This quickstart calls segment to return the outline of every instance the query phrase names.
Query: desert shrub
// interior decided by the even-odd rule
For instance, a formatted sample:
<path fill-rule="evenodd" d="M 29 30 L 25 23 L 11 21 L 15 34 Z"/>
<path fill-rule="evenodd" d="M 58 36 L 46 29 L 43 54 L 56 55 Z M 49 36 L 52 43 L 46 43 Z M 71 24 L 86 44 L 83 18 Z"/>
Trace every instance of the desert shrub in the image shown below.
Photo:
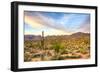
<path fill-rule="evenodd" d="M 85 48 L 81 48 L 79 49 L 80 53 L 84 54 L 88 52 L 87 51 Z"/>
<path fill-rule="evenodd" d="M 59 59 L 61 54 L 61 53 L 65 51 L 64 48 L 64 47 L 61 43 L 57 42 L 52 45 L 52 49 L 56 50 L 55 51 L 55 56 L 53 56 L 53 59 Z"/>
<path fill-rule="evenodd" d="M 29 52 L 25 52 L 24 55 L 24 60 L 25 62 L 30 61 L 31 61 L 31 57 Z"/>

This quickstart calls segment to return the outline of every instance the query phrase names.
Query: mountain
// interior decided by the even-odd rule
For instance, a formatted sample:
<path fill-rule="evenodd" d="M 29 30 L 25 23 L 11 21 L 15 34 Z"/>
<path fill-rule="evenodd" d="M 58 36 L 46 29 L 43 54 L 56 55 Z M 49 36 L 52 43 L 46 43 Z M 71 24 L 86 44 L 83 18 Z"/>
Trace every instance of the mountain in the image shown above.
<path fill-rule="evenodd" d="M 61 35 L 53 36 L 55 35 L 51 36 L 47 36 L 46 38 L 53 39 L 58 39 L 56 38 L 64 39 L 68 39 L 75 38 L 88 37 L 90 36 L 90 33 L 76 32 L 78 33 L 74 33 L 70 35 Z"/>
<path fill-rule="evenodd" d="M 86 35 L 84 36 L 89 35 L 89 33 L 77 32 L 78 33 L 74 33 L 70 36 L 78 36 L 76 35 L 81 36 L 82 36 Z"/>
<path fill-rule="evenodd" d="M 58 35 L 46 36 L 45 38 L 50 40 L 51 39 L 65 39 L 76 38 L 85 37 L 89 37 L 90 35 L 90 33 L 76 32 L 78 33 L 74 33 L 70 35 Z M 27 40 L 41 40 L 41 35 L 36 35 L 38 36 L 34 35 L 24 35 L 24 39 Z"/>
<path fill-rule="evenodd" d="M 73 34 L 69 36 L 71 37 L 78 37 L 76 38 L 80 37 L 83 37 L 90 36 L 90 33 L 88 33 L 79 32 L 75 33 L 73 33 Z"/>
<path fill-rule="evenodd" d="M 39 34 L 38 36 L 32 35 L 24 35 L 24 39 L 27 40 L 40 40 L 41 38 L 41 36 Z"/>

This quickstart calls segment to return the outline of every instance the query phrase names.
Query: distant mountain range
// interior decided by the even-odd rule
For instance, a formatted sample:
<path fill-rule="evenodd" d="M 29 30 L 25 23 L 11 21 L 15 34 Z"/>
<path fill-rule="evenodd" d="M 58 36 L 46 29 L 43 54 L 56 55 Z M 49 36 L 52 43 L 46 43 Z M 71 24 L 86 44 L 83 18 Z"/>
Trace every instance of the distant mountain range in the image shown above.
<path fill-rule="evenodd" d="M 74 33 L 70 35 L 53 35 L 51 36 L 52 35 L 48 36 L 44 37 L 46 38 L 50 38 L 48 39 L 57 38 L 66 38 L 67 39 L 72 38 L 76 38 L 83 37 L 90 36 L 90 33 L 76 32 L 78 33 Z M 24 39 L 27 40 L 41 40 L 42 36 L 41 38 L 41 35 L 24 35 Z"/>
<path fill-rule="evenodd" d="M 39 34 L 38 36 L 34 35 L 24 35 L 24 39 L 27 40 L 41 40 L 41 36 Z"/>
<path fill-rule="evenodd" d="M 89 33 L 78 32 L 76 33 L 75 33 L 69 36 L 74 37 L 86 36 L 89 36 L 91 34 Z"/>

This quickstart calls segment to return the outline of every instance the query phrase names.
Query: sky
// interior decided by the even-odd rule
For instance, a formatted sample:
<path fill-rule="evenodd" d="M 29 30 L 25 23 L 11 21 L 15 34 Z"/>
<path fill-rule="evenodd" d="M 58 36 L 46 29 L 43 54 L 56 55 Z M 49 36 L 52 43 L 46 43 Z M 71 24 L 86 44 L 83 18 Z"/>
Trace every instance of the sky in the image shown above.
<path fill-rule="evenodd" d="M 69 13 L 65 12 L 67 13 L 57 12 L 46 12 L 30 11 L 24 11 L 24 25 L 25 33 L 23 34 L 28 35 L 41 35 L 42 31 L 44 31 L 45 36 L 52 35 L 69 35 L 74 33 L 79 32 L 89 33 L 90 31 L 90 14 L 84 13 Z"/>

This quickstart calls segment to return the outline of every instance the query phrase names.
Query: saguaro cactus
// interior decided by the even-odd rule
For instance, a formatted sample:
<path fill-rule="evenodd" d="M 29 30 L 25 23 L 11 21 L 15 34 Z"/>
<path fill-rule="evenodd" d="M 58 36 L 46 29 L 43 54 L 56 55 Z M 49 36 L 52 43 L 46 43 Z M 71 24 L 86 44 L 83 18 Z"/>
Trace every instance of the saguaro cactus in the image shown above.
<path fill-rule="evenodd" d="M 44 31 L 42 31 L 42 38 L 41 43 L 43 51 L 44 49 Z"/>
<path fill-rule="evenodd" d="M 42 35 L 41 44 L 41 48 L 44 52 L 44 31 L 42 31 Z M 42 53 L 41 58 L 43 61 L 44 59 L 44 53 Z"/>

